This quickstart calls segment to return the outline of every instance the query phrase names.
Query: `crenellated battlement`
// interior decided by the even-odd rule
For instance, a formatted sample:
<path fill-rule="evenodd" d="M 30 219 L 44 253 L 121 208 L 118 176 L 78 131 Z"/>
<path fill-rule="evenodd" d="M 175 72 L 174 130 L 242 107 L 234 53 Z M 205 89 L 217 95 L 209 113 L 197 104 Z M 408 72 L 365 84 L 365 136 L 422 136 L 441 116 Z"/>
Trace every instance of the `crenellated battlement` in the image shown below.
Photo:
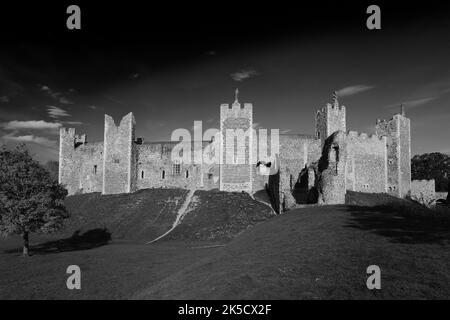
<path fill-rule="evenodd" d="M 249 118 L 252 113 L 253 108 L 251 103 L 246 103 L 242 104 L 238 103 L 234 103 L 230 105 L 228 104 L 222 104 L 220 109 L 221 111 L 221 118 Z"/>
<path fill-rule="evenodd" d="M 347 137 L 354 139 L 365 140 L 369 142 L 385 142 L 387 138 L 384 136 L 379 136 L 375 134 L 360 133 L 356 131 L 347 131 Z"/>
<path fill-rule="evenodd" d="M 75 137 L 75 128 L 71 128 L 61 127 L 60 130 L 60 137 Z"/>

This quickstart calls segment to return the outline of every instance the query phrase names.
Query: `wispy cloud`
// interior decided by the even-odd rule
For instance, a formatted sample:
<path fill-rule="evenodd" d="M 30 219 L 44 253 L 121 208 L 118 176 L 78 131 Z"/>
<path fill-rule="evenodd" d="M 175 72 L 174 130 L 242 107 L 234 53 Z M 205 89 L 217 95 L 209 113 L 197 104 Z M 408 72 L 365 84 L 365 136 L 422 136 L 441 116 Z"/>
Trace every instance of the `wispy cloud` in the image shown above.
<path fill-rule="evenodd" d="M 59 123 L 49 122 L 43 121 L 45 120 L 40 120 L 22 121 L 14 120 L 0 125 L 3 129 L 8 130 L 50 130 L 59 128 L 62 125 Z"/>
<path fill-rule="evenodd" d="M 363 92 L 373 89 L 375 86 L 365 85 L 356 85 L 352 86 L 349 86 L 341 89 L 337 91 L 338 96 L 342 97 L 355 95 L 360 93 Z"/>
<path fill-rule="evenodd" d="M 0 102 L 7 103 L 10 101 L 9 97 L 5 95 L 6 96 L 1 96 L 0 98 Z"/>
<path fill-rule="evenodd" d="M 408 109 L 420 106 L 425 105 L 430 102 L 440 97 L 438 96 L 430 96 L 432 97 L 427 97 L 410 100 L 402 101 L 392 104 L 384 107 L 387 109 L 398 108 L 399 106 L 403 104 Z"/>
<path fill-rule="evenodd" d="M 57 118 L 64 117 L 69 117 L 70 115 L 67 111 L 61 108 L 54 106 L 48 106 L 47 108 L 47 112 L 49 116 L 49 117 L 57 119 Z"/>
<path fill-rule="evenodd" d="M 63 122 L 63 124 L 68 125 L 82 125 L 83 123 L 84 122 L 76 121 L 66 121 L 68 122 Z"/>
<path fill-rule="evenodd" d="M 234 81 L 241 82 L 247 79 L 260 75 L 260 73 L 253 69 L 244 69 L 231 74 L 230 75 L 230 76 Z"/>
<path fill-rule="evenodd" d="M 6 141 L 10 141 L 20 143 L 33 143 L 47 147 L 55 147 L 57 143 L 57 141 L 48 139 L 49 138 L 39 136 L 31 135 L 26 135 L 16 136 L 13 134 L 3 135 L 2 139 Z"/>
<path fill-rule="evenodd" d="M 74 104 L 74 102 L 69 99 L 61 92 L 56 92 L 49 87 L 50 86 L 42 85 L 41 88 L 41 90 L 45 92 L 56 101 L 62 104 Z M 69 89 L 69 92 L 73 93 L 74 91 L 75 93 L 74 89 Z"/>

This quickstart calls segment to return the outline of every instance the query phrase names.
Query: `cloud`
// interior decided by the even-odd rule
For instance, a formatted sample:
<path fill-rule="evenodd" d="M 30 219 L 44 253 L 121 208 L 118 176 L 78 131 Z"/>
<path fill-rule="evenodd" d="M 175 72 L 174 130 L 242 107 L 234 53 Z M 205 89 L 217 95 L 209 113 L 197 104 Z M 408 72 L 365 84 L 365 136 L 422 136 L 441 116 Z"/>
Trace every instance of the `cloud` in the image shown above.
<path fill-rule="evenodd" d="M 286 130 L 282 130 L 281 129 L 280 134 L 287 134 L 291 132 L 293 130 L 289 129 L 284 129 Z"/>
<path fill-rule="evenodd" d="M 59 100 L 60 103 L 63 104 L 74 104 L 74 102 L 73 102 L 67 98 L 65 97 L 60 97 Z"/>
<path fill-rule="evenodd" d="M 413 100 L 403 102 L 403 103 L 405 106 L 410 108 L 415 107 L 426 104 L 431 101 L 435 100 L 438 97 L 426 97 L 428 98 L 424 98 Z"/>
<path fill-rule="evenodd" d="M 346 96 L 350 96 L 355 95 L 362 92 L 370 90 L 374 88 L 374 86 L 364 85 L 353 85 L 355 86 L 351 86 L 343 88 L 337 91 L 338 96 L 342 97 Z"/>
<path fill-rule="evenodd" d="M 45 92 L 56 101 L 57 101 L 62 104 L 73 104 L 75 103 L 63 95 L 63 93 L 54 91 L 49 87 L 45 85 L 43 85 L 42 87 L 41 85 L 41 90 Z M 76 91 L 73 89 L 69 89 L 70 94 Z"/>
<path fill-rule="evenodd" d="M 237 72 L 230 74 L 230 76 L 234 81 L 241 82 L 245 80 L 259 75 L 260 73 L 252 69 L 247 69 L 245 70 L 241 70 Z"/>
<path fill-rule="evenodd" d="M 7 103 L 10 101 L 9 97 L 7 96 L 1 96 L 0 98 L 0 102 Z"/>
<path fill-rule="evenodd" d="M 82 125 L 83 123 L 84 122 L 76 121 L 66 121 L 68 122 L 63 122 L 64 124 L 69 125 Z"/>
<path fill-rule="evenodd" d="M 98 109 L 97 108 L 97 106 L 93 105 L 92 105 L 88 107 L 91 109 L 94 110 Z"/>
<path fill-rule="evenodd" d="M 16 136 L 13 134 L 9 134 L 2 137 L 3 140 L 15 142 L 20 143 L 33 143 L 47 147 L 55 147 L 57 143 L 57 141 L 48 139 L 44 137 L 32 135 L 28 135 Z"/>
<path fill-rule="evenodd" d="M 411 100 L 398 102 L 394 104 L 389 105 L 385 107 L 387 109 L 398 108 L 403 104 L 407 109 L 412 108 L 427 104 L 428 103 L 438 98 L 438 96 L 431 96 L 433 97 L 428 97 Z"/>
<path fill-rule="evenodd" d="M 70 115 L 67 111 L 61 108 L 53 106 L 48 106 L 47 109 L 48 115 L 52 118 L 56 118 L 54 119 L 61 117 L 69 117 Z"/>
<path fill-rule="evenodd" d="M 135 80 L 139 78 L 140 74 L 138 73 L 134 73 L 129 76 L 131 78 L 129 79 Z"/>
<path fill-rule="evenodd" d="M 0 125 L 3 129 L 8 130 L 43 130 L 56 129 L 60 127 L 61 123 L 47 122 L 43 120 L 20 121 L 14 120 Z"/>

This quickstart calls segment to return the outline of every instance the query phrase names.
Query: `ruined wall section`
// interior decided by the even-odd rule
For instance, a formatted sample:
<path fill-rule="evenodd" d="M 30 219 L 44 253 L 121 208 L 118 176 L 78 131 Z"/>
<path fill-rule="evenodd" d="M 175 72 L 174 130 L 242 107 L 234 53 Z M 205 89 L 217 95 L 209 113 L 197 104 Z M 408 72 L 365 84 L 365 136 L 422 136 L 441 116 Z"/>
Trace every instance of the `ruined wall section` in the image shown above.
<path fill-rule="evenodd" d="M 342 131 L 337 131 L 330 136 L 325 142 L 318 167 L 319 175 L 317 184 L 318 196 L 318 205 L 345 204 L 346 187 L 345 174 L 347 159 L 347 135 Z"/>
<path fill-rule="evenodd" d="M 303 135 L 280 135 L 280 174 L 279 178 L 280 182 L 280 190 L 283 194 L 284 201 L 284 205 L 286 209 L 295 205 L 296 201 L 293 196 L 292 193 L 299 181 L 302 170 L 313 163 L 319 161 L 321 154 L 321 141 L 313 136 Z"/>
<path fill-rule="evenodd" d="M 379 136 L 387 136 L 387 153 L 388 181 L 387 183 L 388 193 L 397 197 L 404 197 L 410 193 L 411 187 L 411 155 L 410 124 L 410 120 L 405 117 L 401 114 L 397 114 L 390 120 L 377 120 L 376 129 L 376 134 Z"/>
<path fill-rule="evenodd" d="M 437 198 L 435 190 L 435 180 L 413 180 L 411 183 L 411 199 L 412 199 L 424 204 L 431 204 L 434 200 L 438 199 Z"/>
<path fill-rule="evenodd" d="M 221 155 L 220 176 L 220 190 L 227 191 L 245 191 L 251 193 L 252 189 L 253 167 L 253 152 L 252 148 L 253 142 L 253 135 L 251 131 L 253 124 L 252 104 L 245 103 L 242 107 L 236 100 L 231 107 L 227 104 L 222 104 L 220 110 L 220 128 L 221 136 L 220 151 Z M 227 141 L 227 130 L 231 130 L 236 133 L 241 132 L 247 133 L 245 139 L 244 148 L 238 147 L 238 140 L 235 136 L 233 141 Z M 227 163 L 227 156 L 232 155 L 234 159 L 234 163 Z"/>
<path fill-rule="evenodd" d="M 387 149 L 386 145 L 387 141 L 387 137 L 379 137 L 376 135 L 368 135 L 364 133 L 360 134 L 354 131 L 347 132 L 347 159 L 345 176 L 346 190 L 370 193 L 382 193 L 387 192 L 387 177 L 388 173 L 387 162 Z"/>
<path fill-rule="evenodd" d="M 135 131 L 135 120 L 133 114 L 130 113 L 123 117 L 118 127 L 116 126 L 112 117 L 105 115 L 104 142 L 103 175 L 103 194 L 109 194 L 128 193 L 134 191 L 136 176 L 136 165 L 134 165 L 136 158 Z"/>

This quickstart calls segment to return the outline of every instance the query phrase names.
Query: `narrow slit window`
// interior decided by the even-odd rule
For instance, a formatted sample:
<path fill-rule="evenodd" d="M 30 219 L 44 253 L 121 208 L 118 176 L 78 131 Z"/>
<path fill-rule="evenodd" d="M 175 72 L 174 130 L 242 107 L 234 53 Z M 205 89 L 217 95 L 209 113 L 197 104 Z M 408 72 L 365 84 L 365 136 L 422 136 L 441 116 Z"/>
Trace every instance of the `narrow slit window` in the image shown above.
<path fill-rule="evenodd" d="M 141 172 L 141 179 L 145 179 L 144 178 L 145 175 L 143 169 Z"/>
<path fill-rule="evenodd" d="M 97 174 L 97 165 L 94 165 L 93 168 L 93 174 Z"/>
<path fill-rule="evenodd" d="M 185 175 L 186 178 L 189 178 L 189 172 L 190 171 L 186 170 Z"/>
<path fill-rule="evenodd" d="M 165 170 L 162 170 L 161 177 L 163 179 L 165 179 Z"/>

